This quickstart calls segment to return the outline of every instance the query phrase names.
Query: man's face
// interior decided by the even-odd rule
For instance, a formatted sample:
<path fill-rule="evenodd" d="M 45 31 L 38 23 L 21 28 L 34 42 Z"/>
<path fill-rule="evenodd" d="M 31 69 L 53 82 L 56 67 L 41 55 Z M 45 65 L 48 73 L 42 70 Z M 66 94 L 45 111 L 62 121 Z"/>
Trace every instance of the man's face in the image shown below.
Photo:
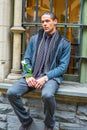
<path fill-rule="evenodd" d="M 43 26 L 44 31 L 50 34 L 53 34 L 56 30 L 56 26 L 57 22 L 56 18 L 54 21 L 49 14 L 44 14 L 41 18 L 42 24 L 42 28 Z"/>

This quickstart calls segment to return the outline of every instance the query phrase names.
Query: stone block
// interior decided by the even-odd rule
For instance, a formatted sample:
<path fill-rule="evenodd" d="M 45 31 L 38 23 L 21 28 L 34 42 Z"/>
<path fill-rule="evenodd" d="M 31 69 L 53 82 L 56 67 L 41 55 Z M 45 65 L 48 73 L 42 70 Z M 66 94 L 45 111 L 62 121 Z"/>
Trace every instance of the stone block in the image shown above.
<path fill-rule="evenodd" d="M 44 124 L 43 120 L 35 119 L 34 117 L 33 124 L 32 122 L 31 126 L 29 130 L 44 130 Z M 56 121 L 55 129 L 56 128 L 55 130 L 59 130 L 59 125 Z"/>
<path fill-rule="evenodd" d="M 3 27 L 3 26 L 0 26 L 0 42 L 6 42 L 7 45 L 7 41 L 9 43 L 10 37 L 9 36 L 10 36 L 9 34 L 10 34 L 10 28 L 9 27 Z M 9 44 L 8 44 L 9 47 Z M 5 45 L 4 46 L 5 47 Z M 3 45 L 3 44 L 2 44 Z M 1 45 L 0 46 L 1 46 Z M 3 46 L 2 47 L 3 47 Z"/>
<path fill-rule="evenodd" d="M 18 130 L 21 124 L 17 117 L 17 116 L 12 115 L 8 115 L 7 118 L 8 125 L 7 130 Z"/>
<path fill-rule="evenodd" d="M 33 98 L 24 98 L 23 101 L 26 106 L 33 107 L 37 107 L 42 108 L 43 107 L 43 103 L 40 97 L 39 99 Z M 28 94 L 29 94 L 29 93 L 28 92 Z"/>
<path fill-rule="evenodd" d="M 42 107 L 42 109 L 38 107 L 38 108 L 33 107 L 31 108 L 30 109 L 30 113 L 33 118 L 42 119 L 44 119 L 44 111 Z"/>
<path fill-rule="evenodd" d="M 7 62 L 4 61 L 2 62 L 0 62 L 0 69 L 1 67 L 0 72 L 0 80 L 3 80 L 8 74 L 10 69 L 10 65 L 9 65 L 11 61 L 10 62 L 8 61 L 9 62 L 5 61 Z"/>
<path fill-rule="evenodd" d="M 4 114 L 0 114 L 0 121 L 6 122 L 7 120 L 7 116 Z"/>
<path fill-rule="evenodd" d="M 83 125 L 86 125 L 87 123 L 87 116 L 80 115 L 76 115 L 76 123 Z"/>
<path fill-rule="evenodd" d="M 85 104 L 78 104 L 77 114 L 79 115 L 83 115 L 87 116 L 87 104 L 83 103 Z"/>
<path fill-rule="evenodd" d="M 11 49 L 10 51 L 11 47 L 10 40 L 9 30 L 10 32 L 9 28 L 3 27 L 5 28 L 1 27 L 0 28 L 0 69 L 1 67 L 0 72 L 1 76 L 0 74 L 1 78 L 3 76 L 2 72 L 4 68 L 4 71 L 8 72 L 5 74 L 4 73 L 4 77 L 7 76 L 8 73 L 9 73 L 10 69 L 9 69 L 11 66 L 10 62 L 11 62 L 12 55 L 11 54 Z M 6 66 L 5 67 L 5 68 L 2 67 Z"/>
<path fill-rule="evenodd" d="M 67 122 L 74 123 L 76 121 L 75 117 L 75 113 L 71 112 L 59 111 L 58 110 L 55 114 L 56 121 L 57 119 L 59 122 L 64 121 L 62 122 Z"/>
<path fill-rule="evenodd" d="M 57 110 L 66 111 L 75 112 L 76 110 L 76 103 L 65 102 L 67 103 L 60 101 L 62 102 L 57 101 L 56 108 Z"/>
<path fill-rule="evenodd" d="M 11 106 L 8 104 L 1 104 L 0 102 L 0 114 L 6 114 L 12 111 L 13 110 Z"/>
<path fill-rule="evenodd" d="M 7 104 L 9 104 L 9 102 L 6 95 L 1 93 L 0 91 L 0 103 Z"/>
<path fill-rule="evenodd" d="M 43 120 L 34 119 L 32 124 L 31 125 L 30 130 L 44 130 L 44 125 Z"/>
<path fill-rule="evenodd" d="M 87 130 L 87 127 L 85 126 L 83 126 L 79 124 L 66 123 L 60 123 L 59 128 L 61 130 Z"/>
<path fill-rule="evenodd" d="M 7 123 L 5 122 L 0 122 L 0 130 L 7 130 Z"/>
<path fill-rule="evenodd" d="M 12 14 L 11 7 L 11 1 L 9 0 L 0 0 L 0 25 L 5 26 L 10 26 L 11 24 L 11 12 Z"/>

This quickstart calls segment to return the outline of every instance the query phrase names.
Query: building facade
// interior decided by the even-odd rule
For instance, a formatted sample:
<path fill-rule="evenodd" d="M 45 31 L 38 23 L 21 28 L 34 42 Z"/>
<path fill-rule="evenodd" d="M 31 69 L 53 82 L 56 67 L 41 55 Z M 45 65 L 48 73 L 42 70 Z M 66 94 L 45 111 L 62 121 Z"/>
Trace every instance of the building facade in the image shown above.
<path fill-rule="evenodd" d="M 27 44 L 31 36 L 37 32 L 41 27 L 41 23 L 40 18 L 42 13 L 49 10 L 55 12 L 58 19 L 57 29 L 59 29 L 62 35 L 64 35 L 71 43 L 71 57 L 69 66 L 67 71 L 65 75 L 64 76 L 65 80 L 70 80 L 76 81 L 82 83 L 87 83 L 87 12 L 87 0 L 37 0 L 0 0 L 0 69 L 0 81 L 15 80 L 19 79 L 21 77 L 22 73 L 21 69 L 21 65 L 20 63 L 23 58 L 24 53 L 27 46 Z"/>

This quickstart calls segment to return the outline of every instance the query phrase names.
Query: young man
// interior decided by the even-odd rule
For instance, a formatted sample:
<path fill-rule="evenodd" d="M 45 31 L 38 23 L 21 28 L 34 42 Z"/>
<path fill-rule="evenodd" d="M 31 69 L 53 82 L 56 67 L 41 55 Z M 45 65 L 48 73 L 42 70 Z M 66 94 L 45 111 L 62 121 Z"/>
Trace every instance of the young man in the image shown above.
<path fill-rule="evenodd" d="M 42 25 L 43 29 L 33 36 L 31 38 L 28 45 L 27 49 L 25 53 L 24 59 L 26 62 L 28 66 L 28 67 L 32 69 L 33 76 L 32 76 L 28 78 L 26 77 L 27 73 L 23 68 L 23 72 L 24 70 L 23 78 L 22 78 L 9 89 L 7 93 L 8 97 L 9 100 L 14 110 L 22 124 L 19 130 L 28 130 L 28 129 L 31 124 L 33 120 L 31 116 L 29 114 L 25 109 L 21 100 L 21 96 L 22 96 L 26 93 L 30 92 L 32 90 L 39 88 L 41 89 L 42 98 L 44 105 L 44 111 L 45 117 L 44 122 L 45 126 L 44 130 L 54 130 L 55 124 L 54 114 L 56 106 L 55 98 L 55 94 L 58 89 L 59 85 L 60 83 L 61 85 L 63 75 L 67 69 L 69 63 L 70 55 L 70 44 L 68 40 L 61 36 L 59 31 L 56 29 L 57 19 L 55 14 L 51 12 L 45 12 L 41 17 Z"/>

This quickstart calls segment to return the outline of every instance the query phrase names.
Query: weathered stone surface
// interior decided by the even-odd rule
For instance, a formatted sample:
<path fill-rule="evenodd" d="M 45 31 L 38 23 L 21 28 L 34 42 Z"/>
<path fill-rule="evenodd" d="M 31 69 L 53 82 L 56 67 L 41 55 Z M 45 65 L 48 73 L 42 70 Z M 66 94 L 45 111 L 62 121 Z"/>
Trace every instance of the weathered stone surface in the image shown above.
<path fill-rule="evenodd" d="M 76 123 L 83 125 L 86 125 L 87 123 L 87 116 L 76 115 Z"/>
<path fill-rule="evenodd" d="M 0 120 L 0 130 L 7 130 L 7 123 L 5 122 L 1 122 Z"/>
<path fill-rule="evenodd" d="M 4 114 L 0 114 L 0 121 L 5 121 L 3 122 L 7 121 L 6 115 Z"/>
<path fill-rule="evenodd" d="M 43 103 L 41 99 L 29 98 L 23 98 L 23 100 L 24 104 L 30 107 L 38 107 L 42 108 L 43 107 Z"/>
<path fill-rule="evenodd" d="M 79 115 L 83 115 L 87 116 L 87 104 L 78 104 L 77 114 Z"/>
<path fill-rule="evenodd" d="M 87 116 L 84 116 L 76 115 L 77 118 L 84 121 L 87 121 Z"/>
<path fill-rule="evenodd" d="M 72 100 L 69 102 L 62 100 L 64 101 L 61 101 L 57 100 L 57 104 L 55 116 L 56 117 L 56 121 L 58 121 L 58 130 L 87 130 L 87 103 L 84 104 L 84 103 L 73 102 Z M 0 93 L 0 130 L 18 130 L 21 124 L 13 110 L 13 109 L 8 101 L 7 96 L 4 94 Z M 31 126 L 31 129 L 29 130 L 43 130 L 44 128 L 44 122 L 43 124 L 44 118 L 44 105 L 41 98 L 35 98 L 37 97 L 30 98 L 28 97 L 24 98 L 23 96 L 23 102 L 26 109 L 27 107 L 27 109 L 34 120 L 34 121 Z"/>
<path fill-rule="evenodd" d="M 34 119 L 32 124 L 31 125 L 30 130 L 44 130 L 44 125 L 43 120 L 35 119 Z"/>
<path fill-rule="evenodd" d="M 3 95 L 0 91 L 0 103 L 3 103 Z"/>
<path fill-rule="evenodd" d="M 33 122 L 30 128 L 30 130 L 44 130 L 44 124 L 43 120 L 36 119 L 34 118 Z M 59 126 L 58 122 L 56 122 L 55 127 L 57 130 L 59 130 Z"/>
<path fill-rule="evenodd" d="M 68 123 L 60 123 L 60 127 L 59 125 L 60 129 L 61 130 L 87 130 L 87 127 L 85 126 L 80 125 L 82 124 L 78 124 L 74 123 L 76 124 Z"/>
<path fill-rule="evenodd" d="M 0 93 L 0 103 L 7 104 L 9 104 L 8 98 L 7 98 L 6 94 L 4 94 Z"/>
<path fill-rule="evenodd" d="M 45 110 L 35 107 L 37 108 L 33 107 L 35 108 L 31 107 L 30 109 L 30 113 L 33 118 L 42 119 L 44 119 L 44 114 L 43 111 Z"/>
<path fill-rule="evenodd" d="M 75 112 L 76 110 L 76 103 L 69 103 L 71 102 L 67 103 L 69 102 L 63 103 L 65 102 L 59 102 L 57 101 L 56 109 L 63 111 L 68 111 Z"/>
<path fill-rule="evenodd" d="M 69 122 L 74 123 L 75 121 L 75 113 L 71 112 L 58 111 L 57 112 L 55 115 L 56 119 L 58 118 L 58 121 L 61 122 L 61 121 L 65 122 Z"/>
<path fill-rule="evenodd" d="M 0 102 L 0 114 L 6 114 L 12 111 L 12 107 L 8 104 L 1 104 Z"/>
<path fill-rule="evenodd" d="M 21 124 L 17 117 L 17 116 L 12 115 L 14 116 L 10 115 L 9 115 L 7 116 L 8 128 L 7 126 L 8 129 L 6 130 L 18 130 Z"/>

